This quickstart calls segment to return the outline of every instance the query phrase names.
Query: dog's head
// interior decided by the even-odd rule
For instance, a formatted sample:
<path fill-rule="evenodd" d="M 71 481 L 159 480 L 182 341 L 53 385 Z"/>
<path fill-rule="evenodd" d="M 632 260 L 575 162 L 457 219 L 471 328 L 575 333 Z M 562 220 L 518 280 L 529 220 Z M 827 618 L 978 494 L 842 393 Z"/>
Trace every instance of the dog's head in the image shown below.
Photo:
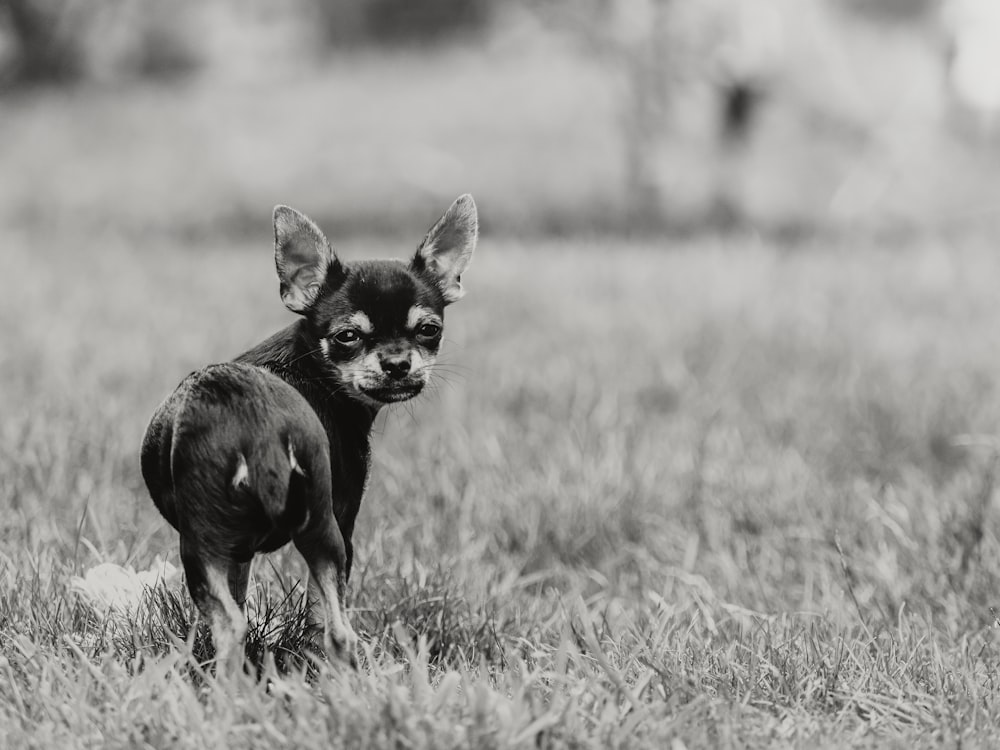
<path fill-rule="evenodd" d="M 287 308 L 303 316 L 328 375 L 342 392 L 372 406 L 407 400 L 419 394 L 427 382 L 442 340 L 444 307 L 464 296 L 460 278 L 474 251 L 479 233 L 476 206 L 469 194 L 457 199 L 427 234 L 410 261 L 386 260 L 341 262 L 320 229 L 306 215 L 283 205 L 274 209 L 275 257 L 281 297 Z"/>

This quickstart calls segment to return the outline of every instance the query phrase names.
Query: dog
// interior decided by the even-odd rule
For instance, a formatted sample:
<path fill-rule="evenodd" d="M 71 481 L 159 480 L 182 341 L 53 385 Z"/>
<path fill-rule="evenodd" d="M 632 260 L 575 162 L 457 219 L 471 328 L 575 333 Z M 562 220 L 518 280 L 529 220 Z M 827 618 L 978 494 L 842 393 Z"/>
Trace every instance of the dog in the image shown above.
<path fill-rule="evenodd" d="M 155 506 L 180 535 L 181 558 L 191 596 L 210 626 L 218 662 L 243 642 L 247 629 L 245 599 L 251 560 L 256 553 L 272 551 L 293 540 L 311 573 L 307 604 L 310 626 L 322 635 L 327 652 L 353 663 L 356 638 L 344 610 L 347 584 L 353 560 L 352 534 L 369 474 L 371 427 L 381 407 L 415 398 L 428 383 L 442 339 L 445 307 L 465 295 L 461 279 L 478 241 L 478 213 L 471 195 L 459 197 L 426 235 L 409 262 L 394 260 L 341 261 L 318 226 L 305 215 L 284 205 L 274 208 L 275 261 L 281 299 L 300 319 L 228 363 L 210 366 L 189 375 L 154 413 L 141 446 L 141 471 Z"/>

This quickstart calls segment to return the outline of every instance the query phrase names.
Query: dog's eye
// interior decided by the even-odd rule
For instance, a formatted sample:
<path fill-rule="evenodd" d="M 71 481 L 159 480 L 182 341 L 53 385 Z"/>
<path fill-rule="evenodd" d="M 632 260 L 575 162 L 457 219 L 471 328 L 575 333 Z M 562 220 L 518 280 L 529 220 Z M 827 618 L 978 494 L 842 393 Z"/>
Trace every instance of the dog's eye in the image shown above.
<path fill-rule="evenodd" d="M 348 346 L 353 345 L 359 342 L 361 337 L 358 331 L 354 329 L 345 329 L 336 333 L 333 337 L 337 343 Z"/>
<path fill-rule="evenodd" d="M 424 323 L 417 328 L 416 332 L 418 337 L 429 339 L 434 338 L 440 334 L 442 327 L 434 323 Z"/>

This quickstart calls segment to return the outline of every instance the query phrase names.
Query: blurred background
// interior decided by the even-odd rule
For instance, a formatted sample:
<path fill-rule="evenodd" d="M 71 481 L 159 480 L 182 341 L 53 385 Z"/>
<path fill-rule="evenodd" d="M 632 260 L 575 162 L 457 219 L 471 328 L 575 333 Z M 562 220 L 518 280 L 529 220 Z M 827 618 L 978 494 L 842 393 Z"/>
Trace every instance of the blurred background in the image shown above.
<path fill-rule="evenodd" d="M 0 225 L 10 228 L 63 227 L 71 231 L 165 232 L 186 237 L 220 233 L 267 237 L 270 207 L 279 201 L 301 207 L 336 235 L 417 232 L 457 194 L 471 191 L 481 204 L 485 231 L 507 235 L 542 235 L 680 232 L 747 226 L 766 233 L 862 229 L 916 231 L 988 226 L 995 222 L 1000 156 L 1000 9 L 993 0 L 444 0 L 200 0 L 0 0 Z"/>

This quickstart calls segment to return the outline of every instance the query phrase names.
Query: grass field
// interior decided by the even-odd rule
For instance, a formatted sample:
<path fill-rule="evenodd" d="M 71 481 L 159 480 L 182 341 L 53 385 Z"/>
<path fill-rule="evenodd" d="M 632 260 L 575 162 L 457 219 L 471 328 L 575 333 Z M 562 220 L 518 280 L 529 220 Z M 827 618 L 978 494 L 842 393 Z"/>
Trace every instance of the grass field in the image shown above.
<path fill-rule="evenodd" d="M 278 299 L 267 240 L 179 248 L 166 237 L 136 245 L 109 234 L 87 238 L 34 228 L 7 232 L 2 293 L 0 468 L 0 742 L 3 747 L 852 747 L 995 746 L 1000 722 L 999 652 L 992 610 L 1000 581 L 994 502 L 1000 393 L 996 386 L 999 258 L 986 240 L 924 239 L 904 249 L 869 239 L 780 248 L 747 236 L 638 246 L 612 241 L 518 244 L 486 235 L 466 279 L 469 294 L 447 316 L 446 375 L 418 403 L 389 410 L 378 422 L 372 479 L 359 521 L 352 607 L 366 653 L 357 675 L 324 668 L 312 681 L 263 661 L 264 680 L 199 676 L 184 638 L 193 613 L 186 597 L 159 592 L 152 615 L 121 627 L 97 621 L 69 591 L 69 577 L 103 560 L 146 567 L 160 553 L 177 563 L 176 537 L 154 510 L 139 476 L 137 449 L 147 417 L 163 395 L 192 368 L 233 356 L 289 320 Z M 296 609 L 282 599 L 302 571 L 294 555 L 281 553 L 257 564 L 257 637 Z M 348 257 L 407 254 L 413 245 L 356 240 L 340 250 Z"/>
<path fill-rule="evenodd" d="M 1000 743 L 998 492 L 1000 258 L 986 231 L 996 225 L 996 154 L 950 133 L 938 55 L 921 36 L 878 28 L 798 38 L 805 49 L 772 94 L 745 166 L 747 231 L 716 237 L 704 219 L 727 162 L 718 153 L 711 86 L 679 89 L 654 162 L 670 239 L 629 238 L 623 156 L 624 69 L 577 38 L 526 25 L 456 48 L 314 56 L 266 2 L 242 37 L 223 19 L 204 28 L 213 57 L 195 77 L 172 86 L 91 83 L 78 89 L 17 92 L 0 106 L 0 747 L 498 748 L 995 747 Z M 465 281 L 469 296 L 448 311 L 440 377 L 418 401 L 388 409 L 376 424 L 372 477 L 356 530 L 351 610 L 364 647 L 357 674 L 322 665 L 307 675 L 293 665 L 301 629 L 301 561 L 284 551 L 256 563 L 248 651 L 257 674 L 214 677 L 198 665 L 210 652 L 179 582 L 153 593 L 149 606 L 126 622 L 98 617 L 74 593 L 71 579 L 103 561 L 145 569 L 161 555 L 177 565 L 177 537 L 153 508 L 139 473 L 138 446 L 152 409 L 190 370 L 235 356 L 291 320 L 278 298 L 267 217 L 273 203 L 289 203 L 317 217 L 346 257 L 405 255 L 456 194 L 475 193 L 485 232 Z"/>

